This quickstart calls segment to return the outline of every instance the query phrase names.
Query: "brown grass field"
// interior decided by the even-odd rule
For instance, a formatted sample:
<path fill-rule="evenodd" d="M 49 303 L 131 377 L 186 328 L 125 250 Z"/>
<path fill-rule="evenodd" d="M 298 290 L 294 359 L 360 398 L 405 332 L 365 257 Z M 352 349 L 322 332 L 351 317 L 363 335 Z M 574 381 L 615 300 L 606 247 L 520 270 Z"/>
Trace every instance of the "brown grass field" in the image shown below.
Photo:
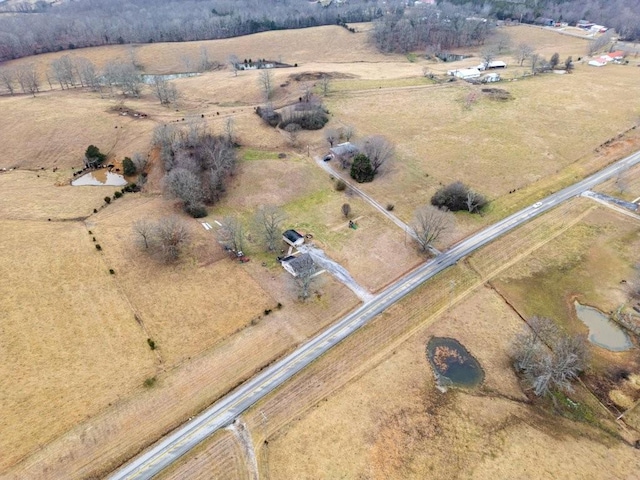
<path fill-rule="evenodd" d="M 162 196 L 157 164 L 153 166 L 147 191 L 104 204 L 114 187 L 71 187 L 72 167 L 80 167 L 86 146 L 96 144 L 113 159 L 148 151 L 153 128 L 164 123 L 184 124 L 202 116 L 213 131 L 222 134 L 226 120 L 232 117 L 242 160 L 226 196 L 202 221 L 214 222 L 227 215 L 239 215 L 247 227 L 257 206 L 276 203 L 288 213 L 287 225 L 313 235 L 314 243 L 347 268 L 359 284 L 374 293 L 423 261 L 401 231 L 355 195 L 335 191 L 332 181 L 310 158 L 328 150 L 322 131 L 303 133 L 296 149 L 276 130 L 262 125 L 253 108 L 263 102 L 255 72 L 233 73 L 226 69 L 174 81 L 183 96 L 178 110 L 160 107 L 147 88 L 140 99 L 102 98 L 96 92 L 46 90 L 36 96 L 0 96 L 4 120 L 2 168 L 18 170 L 0 172 L 0 253 L 2 329 L 2 439 L 0 443 L 0 475 L 9 478 L 85 478 L 102 476 L 258 371 L 355 307 L 359 299 L 327 273 L 321 275 L 307 304 L 298 301 L 291 279 L 251 234 L 246 250 L 252 261 L 242 265 L 231 261 L 196 220 L 186 219 L 193 241 L 178 263 L 166 267 L 137 249 L 130 227 L 137 220 L 181 213 L 177 203 Z M 553 211 L 464 263 L 442 274 L 245 415 L 260 455 L 260 468 L 274 478 L 400 478 L 449 477 L 457 471 L 464 477 L 514 476 L 523 470 L 544 478 L 567 462 L 584 478 L 596 478 L 605 451 L 614 456 L 619 478 L 637 466 L 627 449 L 598 431 L 536 410 L 533 417 L 507 362 L 506 345 L 521 322 L 493 290 L 477 287 L 498 274 L 493 286 L 523 313 L 542 305 L 565 325 L 578 330 L 564 300 L 580 287 L 586 301 L 609 310 L 624 298 L 616 277 L 631 275 L 637 227 L 583 198 Z M 374 183 L 361 186 L 382 204 L 395 203 L 397 215 L 406 222 L 442 183 L 461 179 L 494 201 L 484 218 L 461 215 L 449 243 L 639 148 L 636 108 L 630 100 L 640 94 L 635 69 L 616 65 L 594 70 L 578 63 L 575 73 L 519 79 L 525 69 L 509 68 L 508 76 L 519 80 L 501 84 L 515 99 L 501 104 L 485 98 L 465 109 L 465 97 L 477 88 L 461 82 L 438 85 L 422 77 L 423 66 L 439 73 L 450 66 L 377 53 L 368 43 L 364 24 L 356 35 L 333 26 L 207 42 L 103 47 L 71 52 L 102 65 L 114 58 L 134 58 L 148 74 L 191 70 L 204 47 L 210 58 L 224 63 L 229 54 L 298 63 L 300 67 L 274 70 L 274 104 L 281 107 L 299 99 L 303 84 L 295 75 L 328 71 L 333 77 L 330 95 L 324 100 L 332 115 L 328 127 L 355 126 L 358 139 L 382 133 L 396 144 L 397 159 Z M 482 392 L 436 394 L 424 355 L 424 341 L 433 334 L 457 336 L 484 365 L 488 380 Z M 243 466 L 235 436 L 224 430 L 166 477 L 243 478 Z M 583 55 L 586 41 L 525 26 L 505 29 L 514 44 L 529 40 L 542 54 Z M 534 461 L 546 444 L 561 445 L 557 437 L 574 441 L 541 463 Z M 609 364 L 634 365 L 631 356 L 618 359 L 597 354 L 599 373 Z M 638 168 L 629 172 L 624 197 L 633 200 L 640 176 Z M 339 207 L 350 202 L 359 229 L 348 229 Z M 15 61 L 36 63 L 42 73 L 57 53 Z M 545 278 L 563 294 L 545 303 Z M 581 280 L 570 283 L 552 270 L 559 265 Z M 607 279 L 608 288 L 583 280 L 594 272 Z M 149 114 L 146 120 L 118 114 L 120 108 Z M 583 465 L 571 460 L 591 448 L 593 455 Z M 486 450 L 481 438 L 489 432 L 496 432 Z M 146 339 L 153 338 L 159 348 L 151 352 Z M 607 148 L 600 144 L 627 131 Z M 618 187 L 610 182 L 601 187 L 611 193 Z M 149 378 L 157 379 L 150 389 L 142 385 Z M 593 402 L 581 389 L 580 400 Z M 96 252 L 93 236 L 104 250 Z"/>
<path fill-rule="evenodd" d="M 451 478 L 576 478 L 608 478 L 632 478 L 639 464 L 632 449 L 616 436 L 632 440 L 639 434 L 615 423 L 613 413 L 608 412 L 589 391 L 580 386 L 571 396 L 595 418 L 589 423 L 564 419 L 548 404 L 529 405 L 509 364 L 509 341 L 524 323 L 514 309 L 490 285 L 478 288 L 485 281 L 498 285 L 524 265 L 552 265 L 566 281 L 572 272 L 556 262 L 574 262 L 573 257 L 587 247 L 585 241 L 594 246 L 605 244 L 615 250 L 639 225 L 580 198 L 537 219 L 474 254 L 468 263 L 480 276 L 461 266 L 447 271 L 398 304 L 243 416 L 251 429 L 262 475 L 271 478 L 423 478 L 435 475 Z M 475 392 L 450 391 L 444 396 L 436 391 L 424 352 L 426 340 L 432 335 L 456 337 L 477 357 L 486 373 L 485 384 Z M 207 478 L 207 472 L 216 469 L 228 446 L 215 438 L 166 474 L 166 478 L 178 478 L 188 472 L 191 478 Z M 588 295 L 594 272 L 600 273 L 603 266 L 587 261 L 589 271 L 573 277 Z M 610 356 L 611 364 L 633 366 L 634 351 Z M 596 362 L 585 383 L 593 390 L 590 379 L 598 377 L 598 349 L 593 347 Z M 615 293 L 619 287 L 613 277 L 600 279 Z M 235 476 L 230 470 L 218 470 L 222 478 Z M 625 263 L 617 258 L 610 272 Z M 623 251 L 633 252 L 633 243 Z M 540 286 L 529 284 L 529 292 Z M 595 233 L 584 236 L 585 229 Z"/>

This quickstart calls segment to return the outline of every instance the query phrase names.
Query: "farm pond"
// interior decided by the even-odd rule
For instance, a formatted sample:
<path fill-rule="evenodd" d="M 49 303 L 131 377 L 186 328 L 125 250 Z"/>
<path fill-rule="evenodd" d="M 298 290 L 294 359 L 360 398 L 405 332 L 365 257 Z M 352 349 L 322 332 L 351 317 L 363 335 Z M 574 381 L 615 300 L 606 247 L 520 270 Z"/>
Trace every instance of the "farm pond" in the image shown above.
<path fill-rule="evenodd" d="M 456 340 L 452 338 L 440 337 L 432 337 L 427 344 L 426 349 L 427 358 L 433 369 L 438 381 L 438 385 L 442 387 L 455 386 L 471 388 L 480 384 L 484 379 L 484 373 L 478 361 L 469 353 L 465 347 Z"/>
<path fill-rule="evenodd" d="M 106 169 L 99 169 L 90 172 L 77 178 L 71 182 L 71 185 L 76 186 L 124 186 L 128 183 L 124 176 L 118 173 L 110 172 Z"/>
<path fill-rule="evenodd" d="M 620 326 L 615 323 L 606 315 L 596 308 L 581 304 L 577 301 L 573 301 L 577 317 L 589 328 L 588 340 L 593 344 L 614 352 L 630 350 L 633 345 L 628 335 Z"/>

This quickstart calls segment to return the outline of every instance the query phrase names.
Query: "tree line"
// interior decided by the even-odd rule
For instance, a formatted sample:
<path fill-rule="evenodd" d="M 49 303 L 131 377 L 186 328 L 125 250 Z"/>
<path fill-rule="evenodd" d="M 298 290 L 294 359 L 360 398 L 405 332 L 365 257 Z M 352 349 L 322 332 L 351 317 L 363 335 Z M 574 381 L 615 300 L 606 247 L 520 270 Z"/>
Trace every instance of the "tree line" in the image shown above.
<path fill-rule="evenodd" d="M 107 62 L 102 70 L 98 69 L 93 62 L 86 58 L 73 55 L 65 55 L 50 62 L 49 68 L 44 74 L 45 80 L 51 90 L 58 86 L 62 90 L 80 87 L 95 92 L 99 92 L 102 98 L 106 95 L 112 96 L 120 94 L 126 97 L 133 97 L 137 98 L 141 95 L 144 84 L 142 76 L 133 62 L 116 59 Z M 26 63 L 16 66 L 0 66 L 0 88 L 12 95 L 20 92 L 34 95 L 42 90 L 43 84 L 43 79 L 34 63 Z M 175 85 L 162 76 L 153 76 L 149 83 L 153 94 L 159 100 L 162 105 L 176 105 L 180 96 Z"/>
<path fill-rule="evenodd" d="M 370 21 L 380 16 L 395 3 L 402 4 L 399 0 L 384 2 L 380 0 L 352 0 L 348 3 L 325 6 L 301 0 L 113 0 L 106 2 L 95 0 L 88 0 L 81 2 L 67 2 L 52 6 L 40 1 L 30 6 L 25 4 L 13 15 L 0 15 L 0 61 L 18 58 L 41 53 L 101 45 L 164 42 L 177 42 L 226 38 L 272 30 L 305 28 L 315 26 Z"/>
<path fill-rule="evenodd" d="M 493 24 L 485 19 L 475 16 L 475 10 L 464 6 L 456 6 L 445 2 L 437 6 L 426 6 L 418 8 L 412 8 L 396 14 L 388 14 L 377 20 L 372 35 L 373 42 L 382 52 L 396 52 L 405 53 L 428 47 L 434 47 L 438 50 L 474 45 L 482 45 L 493 29 Z"/>

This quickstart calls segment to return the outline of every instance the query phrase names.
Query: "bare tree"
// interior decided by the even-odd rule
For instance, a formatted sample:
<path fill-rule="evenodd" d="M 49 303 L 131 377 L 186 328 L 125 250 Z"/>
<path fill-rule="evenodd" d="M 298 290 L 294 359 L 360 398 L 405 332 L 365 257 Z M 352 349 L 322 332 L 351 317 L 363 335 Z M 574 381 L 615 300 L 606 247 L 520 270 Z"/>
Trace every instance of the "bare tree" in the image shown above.
<path fill-rule="evenodd" d="M 579 335 L 570 336 L 560 331 L 552 320 L 538 317 L 533 317 L 528 323 L 523 332 L 517 335 L 512 345 L 512 351 L 515 369 L 524 375 L 535 395 L 543 396 L 554 390 L 572 391 L 571 382 L 586 368 L 588 360 L 588 353 L 585 336 Z"/>
<path fill-rule="evenodd" d="M 136 168 L 137 173 L 138 172 L 143 173 L 148 163 L 148 157 L 147 157 L 142 154 L 138 152 L 137 152 L 132 155 L 132 160 Z"/>
<path fill-rule="evenodd" d="M 500 32 L 495 35 L 494 39 L 495 48 L 498 54 L 501 54 L 509 50 L 511 46 L 511 42 L 510 38 L 506 33 Z"/>
<path fill-rule="evenodd" d="M 145 219 L 141 219 L 136 221 L 133 225 L 132 229 L 139 243 L 145 250 L 149 249 L 152 245 L 154 238 L 156 227 L 153 223 Z"/>
<path fill-rule="evenodd" d="M 426 252 L 430 250 L 434 242 L 443 237 L 445 233 L 452 229 L 455 223 L 455 218 L 451 212 L 428 205 L 417 209 L 414 215 L 414 221 L 411 227 L 419 247 L 422 252 Z"/>
<path fill-rule="evenodd" d="M 7 90 L 13 96 L 15 92 L 16 73 L 14 68 L 6 67 L 0 68 L 0 82 Z"/>
<path fill-rule="evenodd" d="M 560 58 L 558 53 L 557 52 L 553 54 L 550 59 L 550 67 L 552 70 L 555 69 L 560 62 Z"/>
<path fill-rule="evenodd" d="M 89 88 L 93 91 L 101 91 L 101 86 L 98 74 L 94 64 L 86 58 L 81 57 L 76 59 L 75 65 L 81 85 Z"/>
<path fill-rule="evenodd" d="M 355 128 L 351 125 L 345 125 L 343 128 L 343 135 L 348 143 L 355 134 Z"/>
<path fill-rule="evenodd" d="M 189 235 L 187 227 L 181 219 L 175 216 L 162 218 L 158 223 L 155 232 L 163 259 L 167 262 L 171 262 L 177 260 L 183 248 L 189 239 Z"/>
<path fill-rule="evenodd" d="M 258 81 L 263 93 L 265 101 L 269 101 L 271 99 L 273 91 L 273 72 L 269 69 L 262 69 L 259 74 Z"/>
<path fill-rule="evenodd" d="M 310 290 L 317 272 L 317 268 L 310 254 L 301 257 L 297 263 L 295 282 L 298 288 L 298 296 L 303 301 L 309 298 L 310 294 Z"/>
<path fill-rule="evenodd" d="M 341 208 L 342 213 L 347 220 L 350 217 L 351 213 L 351 208 L 350 204 L 346 203 L 344 203 Z"/>
<path fill-rule="evenodd" d="M 238 254 L 238 252 L 242 252 L 244 248 L 244 230 L 241 221 L 236 216 L 227 216 L 222 221 L 216 235 L 220 244 L 226 248 Z"/>
<path fill-rule="evenodd" d="M 605 49 L 609 44 L 611 42 L 614 35 L 614 30 L 610 29 L 605 33 L 591 41 L 588 46 L 588 54 L 593 55 L 599 51 Z"/>
<path fill-rule="evenodd" d="M 534 52 L 533 48 L 530 44 L 524 43 L 520 43 L 517 48 L 517 58 L 520 66 L 522 66 L 525 60 L 531 56 Z"/>
<path fill-rule="evenodd" d="M 259 235 L 263 240 L 268 251 L 275 251 L 281 236 L 281 230 L 282 224 L 287 217 L 285 212 L 281 208 L 270 205 L 262 206 L 257 210 L 254 219 L 254 228 L 258 231 Z"/>
<path fill-rule="evenodd" d="M 232 117 L 227 117 L 225 121 L 225 138 L 227 142 L 229 145 L 233 145 L 235 142 L 235 119 Z"/>
<path fill-rule="evenodd" d="M 329 143 L 331 148 L 332 147 L 333 147 L 336 141 L 338 141 L 339 137 L 339 133 L 336 129 L 330 128 L 332 129 L 327 129 L 325 132 L 325 138 Z"/>
<path fill-rule="evenodd" d="M 131 63 L 127 63 L 117 60 L 106 63 L 103 73 L 103 77 L 112 90 L 116 86 L 120 87 L 122 94 L 126 96 L 130 96 L 139 97 L 141 92 L 142 84 L 142 79 L 135 66 Z"/>
<path fill-rule="evenodd" d="M 184 168 L 174 168 L 165 176 L 165 183 L 170 193 L 182 200 L 186 207 L 201 205 L 203 198 L 203 194 L 201 182 L 194 173 Z"/>
<path fill-rule="evenodd" d="M 161 104 L 167 106 L 171 105 L 175 106 L 179 98 L 179 94 L 176 86 L 165 78 L 161 76 L 155 76 L 152 83 L 154 90 L 154 94 Z"/>
<path fill-rule="evenodd" d="M 375 176 L 384 165 L 390 163 L 394 157 L 395 151 L 393 144 L 384 137 L 380 135 L 374 135 L 365 139 L 360 150 L 369 158 L 373 171 Z"/>
<path fill-rule="evenodd" d="M 76 68 L 74 59 L 67 54 L 52 61 L 50 65 L 53 77 L 60 85 L 62 89 L 69 88 L 75 85 L 75 76 Z"/>
<path fill-rule="evenodd" d="M 39 92 L 40 80 L 36 68 L 34 64 L 24 64 L 17 67 L 16 72 L 16 77 L 21 88 L 24 93 L 31 93 L 34 97 L 36 93 Z"/>
<path fill-rule="evenodd" d="M 538 64 L 541 63 L 541 59 L 540 55 L 536 53 L 532 53 L 529 57 L 530 58 L 531 66 L 531 72 L 535 74 L 537 70 Z"/>
<path fill-rule="evenodd" d="M 469 213 L 472 213 L 486 204 L 487 202 L 484 196 L 470 189 L 467 191 L 466 202 L 467 208 Z"/>
<path fill-rule="evenodd" d="M 230 54 L 228 58 L 228 63 L 232 70 L 234 74 L 234 76 L 238 76 L 238 71 L 240 68 L 240 61 L 238 57 L 234 54 Z"/>
<path fill-rule="evenodd" d="M 201 72 L 205 72 L 211 69 L 212 65 L 211 60 L 210 62 L 208 51 L 205 45 L 201 45 L 200 50 L 200 54 L 199 71 Z"/>
<path fill-rule="evenodd" d="M 497 54 L 496 49 L 494 46 L 488 46 L 481 50 L 481 57 L 485 68 L 488 68 L 490 63 L 494 60 Z"/>
<path fill-rule="evenodd" d="M 512 355 L 516 371 L 523 372 L 531 368 L 540 352 L 539 351 L 547 345 L 555 342 L 559 336 L 559 331 L 556 324 L 550 318 L 534 316 L 528 320 L 527 324 L 520 333 L 517 334 L 511 346 Z"/>
<path fill-rule="evenodd" d="M 288 143 L 294 147 L 298 145 L 298 141 L 299 135 L 301 131 L 301 126 L 296 123 L 290 123 L 283 129 L 286 133 Z"/>
<path fill-rule="evenodd" d="M 323 96 L 327 96 L 329 93 L 331 85 L 331 81 L 330 77 L 326 74 L 323 74 L 320 79 L 320 85 Z"/>

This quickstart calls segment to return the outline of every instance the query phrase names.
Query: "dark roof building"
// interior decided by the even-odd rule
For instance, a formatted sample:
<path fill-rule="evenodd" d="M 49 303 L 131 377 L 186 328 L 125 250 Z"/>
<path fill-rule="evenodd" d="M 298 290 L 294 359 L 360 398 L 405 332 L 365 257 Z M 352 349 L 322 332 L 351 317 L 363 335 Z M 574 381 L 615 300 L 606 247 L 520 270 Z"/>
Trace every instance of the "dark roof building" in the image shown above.
<path fill-rule="evenodd" d="M 313 260 L 309 253 L 305 253 L 298 256 L 289 256 L 281 260 L 281 263 L 284 269 L 288 271 L 292 275 L 295 277 L 299 276 L 302 273 L 312 272 L 315 268 Z"/>
<path fill-rule="evenodd" d="M 304 237 L 299 233 L 293 229 L 289 229 L 283 233 L 283 240 L 287 243 L 292 246 L 298 246 L 304 244 Z"/>

